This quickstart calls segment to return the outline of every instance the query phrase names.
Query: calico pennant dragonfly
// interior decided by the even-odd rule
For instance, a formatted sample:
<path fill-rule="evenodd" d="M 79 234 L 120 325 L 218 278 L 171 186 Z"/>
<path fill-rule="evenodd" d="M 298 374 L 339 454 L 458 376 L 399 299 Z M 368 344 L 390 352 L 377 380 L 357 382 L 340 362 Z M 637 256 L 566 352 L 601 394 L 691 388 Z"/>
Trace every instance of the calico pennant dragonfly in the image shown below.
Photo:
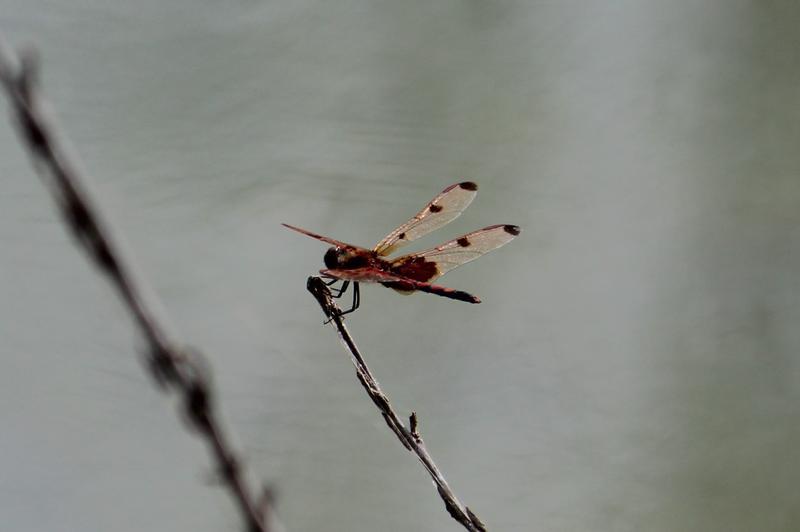
<path fill-rule="evenodd" d="M 419 291 L 470 303 L 481 303 L 479 298 L 466 292 L 430 283 L 447 272 L 509 242 L 520 233 L 521 229 L 515 225 L 502 224 L 489 226 L 469 233 L 430 249 L 390 259 L 384 258 L 406 244 L 443 226 L 457 218 L 469 205 L 477 194 L 477 184 L 468 181 L 451 185 L 440 193 L 412 218 L 391 232 L 372 249 L 368 249 L 346 243 L 284 223 L 285 227 L 332 245 L 324 255 L 324 263 L 327 268 L 319 271 L 330 286 L 342 280 L 342 285 L 335 290 L 334 297 L 340 297 L 353 282 L 353 303 L 351 308 L 341 314 L 350 313 L 357 309 L 360 303 L 359 283 L 377 283 L 404 293 Z"/>

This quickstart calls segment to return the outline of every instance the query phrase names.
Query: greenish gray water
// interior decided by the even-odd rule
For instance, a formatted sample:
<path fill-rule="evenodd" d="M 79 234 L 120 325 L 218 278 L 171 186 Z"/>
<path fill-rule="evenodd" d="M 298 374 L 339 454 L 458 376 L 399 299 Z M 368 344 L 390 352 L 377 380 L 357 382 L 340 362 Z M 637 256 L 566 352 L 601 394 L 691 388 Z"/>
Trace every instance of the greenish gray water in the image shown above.
<path fill-rule="evenodd" d="M 354 335 L 398 411 L 417 410 L 426 442 L 458 495 L 497 531 L 794 531 L 800 527 L 800 418 L 800 126 L 800 6 L 792 2 L 464 2 L 207 2 L 0 0 L 0 31 L 13 44 L 36 43 L 45 61 L 45 90 L 112 218 L 184 339 L 204 350 L 213 365 L 226 419 L 255 476 L 278 487 L 278 515 L 289 531 L 456 530 L 421 468 L 398 444 L 356 382 L 350 362 L 304 287 L 306 276 L 322 266 L 323 245 L 285 230 L 278 223 L 289 222 L 361 245 L 372 244 L 448 184 L 466 178 L 480 182 L 480 195 L 464 216 L 420 245 L 494 223 L 519 223 L 525 232 L 507 247 L 444 277 L 444 284 L 478 294 L 485 302 L 475 307 L 422 294 L 404 298 L 379 287 L 363 288 L 363 309 L 349 320 Z M 172 401 L 154 390 L 134 352 L 140 346 L 120 305 L 71 244 L 7 122 L 0 124 L 0 421 L 0 519 L 9 530 L 235 530 L 240 525 L 231 503 L 211 482 L 204 448 L 176 422 Z"/>

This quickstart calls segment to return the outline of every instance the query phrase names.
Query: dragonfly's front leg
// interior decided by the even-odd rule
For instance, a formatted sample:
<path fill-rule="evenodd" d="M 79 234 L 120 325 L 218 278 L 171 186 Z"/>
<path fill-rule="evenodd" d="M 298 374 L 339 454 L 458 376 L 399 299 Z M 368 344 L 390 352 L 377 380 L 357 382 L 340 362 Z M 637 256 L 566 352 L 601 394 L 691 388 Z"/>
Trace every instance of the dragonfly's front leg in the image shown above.
<path fill-rule="evenodd" d="M 333 278 L 328 281 L 323 281 L 329 288 L 331 292 L 331 296 L 336 299 L 340 298 L 349 287 L 350 281 Z M 333 286 L 340 281 L 342 281 L 342 285 L 337 288 Z"/>
<path fill-rule="evenodd" d="M 341 316 L 352 313 L 359 308 L 360 304 L 360 290 L 359 283 L 354 281 L 353 284 L 353 302 L 351 308 L 346 311 L 341 312 L 340 315 Z"/>

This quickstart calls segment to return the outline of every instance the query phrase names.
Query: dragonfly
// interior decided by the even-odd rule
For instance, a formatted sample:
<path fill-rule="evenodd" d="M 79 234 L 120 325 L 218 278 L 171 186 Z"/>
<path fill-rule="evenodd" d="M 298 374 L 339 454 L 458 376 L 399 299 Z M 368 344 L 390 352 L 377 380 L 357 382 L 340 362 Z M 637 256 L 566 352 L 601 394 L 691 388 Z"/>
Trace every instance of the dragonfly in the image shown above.
<path fill-rule="evenodd" d="M 453 221 L 472 203 L 479 188 L 475 182 L 467 181 L 448 186 L 428 203 L 421 211 L 391 232 L 371 249 L 353 245 L 284 223 L 285 227 L 310 237 L 332 245 L 326 252 L 323 260 L 326 267 L 319 272 L 333 292 L 333 297 L 341 297 L 352 282 L 353 286 L 353 299 L 351 308 L 340 315 L 354 312 L 360 306 L 360 294 L 359 283 L 376 283 L 405 294 L 423 292 L 475 304 L 482 302 L 479 298 L 467 292 L 431 283 L 449 271 L 478 258 L 490 251 L 499 248 L 514 239 L 521 231 L 519 226 L 507 224 L 492 225 L 463 235 L 433 248 L 391 259 L 386 257 L 403 246 Z M 341 286 L 334 287 L 339 281 Z"/>

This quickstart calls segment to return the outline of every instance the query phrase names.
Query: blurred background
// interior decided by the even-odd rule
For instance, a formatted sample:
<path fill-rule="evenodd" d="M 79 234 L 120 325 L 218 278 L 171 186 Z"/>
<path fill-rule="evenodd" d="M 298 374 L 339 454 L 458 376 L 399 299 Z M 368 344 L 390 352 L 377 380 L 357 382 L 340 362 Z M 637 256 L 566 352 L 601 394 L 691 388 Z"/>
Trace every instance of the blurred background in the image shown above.
<path fill-rule="evenodd" d="M 472 178 L 482 186 L 476 202 L 461 218 L 412 250 L 494 223 L 518 223 L 524 231 L 512 244 L 444 277 L 443 284 L 480 295 L 483 305 L 469 305 L 425 294 L 403 297 L 381 287 L 363 287 L 362 309 L 347 320 L 371 367 L 400 413 L 418 412 L 427 445 L 459 497 L 497 531 L 795 531 L 800 522 L 800 4 L 789 1 L 405 1 L 193 1 L 0 0 L 0 30 L 12 45 L 35 44 L 44 60 L 43 86 L 60 123 L 93 180 L 104 209 L 157 293 L 181 338 L 203 350 L 213 366 L 224 417 L 255 478 L 278 488 L 277 513 L 288 531 L 457 530 L 416 459 L 401 447 L 357 382 L 349 360 L 304 284 L 321 266 L 325 245 L 281 228 L 285 221 L 356 244 L 371 246 L 450 183 Z M 0 122 L 0 519 L 7 530 L 217 531 L 242 529 L 229 497 L 214 484 L 205 449 L 176 419 L 174 398 L 159 393 L 141 367 L 141 343 L 116 297 L 72 244 L 7 120 Z"/>

